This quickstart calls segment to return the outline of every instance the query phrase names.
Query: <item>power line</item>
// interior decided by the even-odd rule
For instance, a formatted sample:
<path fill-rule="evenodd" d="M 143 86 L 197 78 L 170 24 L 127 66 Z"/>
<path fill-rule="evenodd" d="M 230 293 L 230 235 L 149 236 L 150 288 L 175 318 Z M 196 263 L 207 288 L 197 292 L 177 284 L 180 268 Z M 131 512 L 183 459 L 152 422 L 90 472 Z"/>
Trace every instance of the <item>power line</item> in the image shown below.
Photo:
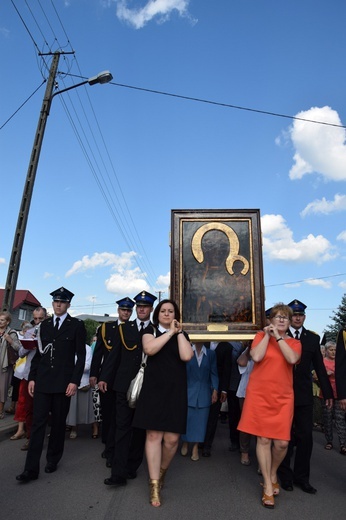
<path fill-rule="evenodd" d="M 76 92 L 82 112 L 87 124 L 82 124 L 77 110 L 73 102 L 73 97 L 67 94 L 69 104 L 72 108 L 72 113 L 64 98 L 59 96 L 64 109 L 87 163 L 109 211 L 127 247 L 137 253 L 134 260 L 142 272 L 147 274 L 148 282 L 154 287 L 157 276 L 154 272 L 148 256 L 145 250 L 123 191 L 98 121 L 97 117 L 87 90 L 85 89 L 86 96 L 94 119 L 100 140 L 108 158 L 111 168 L 111 175 L 103 159 L 103 155 L 94 132 L 95 123 L 91 124 L 88 115 L 85 110 L 85 105 L 82 101 L 78 92 Z M 37 0 L 44 17 L 54 38 L 60 48 L 62 48 L 54 28 L 45 11 L 47 5 L 43 6 L 41 1 Z M 26 4 L 43 40 L 51 52 L 51 47 L 47 44 L 47 39 L 35 15 L 26 2 Z M 59 22 L 68 44 L 72 47 L 66 31 L 55 7 L 51 1 L 55 15 Z M 23 17 L 16 8 L 18 14 L 37 50 L 39 48 Z M 65 85 L 63 77 L 67 75 L 78 77 L 75 75 L 59 71 L 58 75 L 63 85 Z M 83 77 L 78 62 L 75 56 L 75 63 L 80 73 L 79 77 Z M 117 189 L 113 186 L 112 175 L 116 182 Z M 87 127 L 91 137 L 91 143 L 86 131 Z M 94 153 L 95 149 L 98 157 Z M 42 57 L 42 53 L 38 54 Z"/>
<path fill-rule="evenodd" d="M 297 283 L 301 283 L 306 282 L 313 280 L 320 280 L 337 277 L 344 276 L 346 276 L 346 273 L 341 273 L 339 274 L 331 275 L 322 277 L 318 277 L 308 278 L 300 280 L 288 282 L 281 283 L 277 284 L 265 285 L 266 288 L 293 284 Z"/>
<path fill-rule="evenodd" d="M 322 121 L 315 120 L 294 116 L 268 111 L 253 108 L 218 102 L 210 100 L 182 95 L 161 91 L 140 87 L 112 82 L 108 83 L 112 85 L 151 93 L 161 95 L 192 101 L 209 104 L 222 107 L 229 108 L 246 111 L 277 117 L 290 119 L 313 123 L 318 124 L 335 127 L 342 128 L 346 129 L 346 126 Z"/>
<path fill-rule="evenodd" d="M 33 96 L 42 86 L 46 81 L 47 80 L 43 80 L 42 82 L 33 92 L 18 108 L 2 125 L 0 128 L 1 131 L 6 125 L 24 106 Z"/>

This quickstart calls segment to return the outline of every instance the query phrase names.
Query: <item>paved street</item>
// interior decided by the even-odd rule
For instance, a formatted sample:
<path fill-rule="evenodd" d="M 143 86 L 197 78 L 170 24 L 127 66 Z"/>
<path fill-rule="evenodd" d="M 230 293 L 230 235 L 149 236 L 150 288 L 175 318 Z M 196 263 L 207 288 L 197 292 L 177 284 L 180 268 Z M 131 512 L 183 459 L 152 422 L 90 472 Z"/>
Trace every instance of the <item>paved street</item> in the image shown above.
<path fill-rule="evenodd" d="M 8 427 L 14 421 L 12 416 L 0 424 L 0 451 L 1 469 L 0 504 L 1 518 L 8 520 L 20 519 L 51 520 L 147 520 L 157 518 L 161 520 L 228 519 L 266 519 L 270 517 L 279 520 L 325 519 L 342 520 L 346 519 L 346 457 L 341 456 L 335 448 L 331 453 L 324 450 L 324 435 L 316 432 L 312 469 L 311 483 L 319 490 L 313 497 L 296 488 L 291 494 L 282 490 L 274 511 L 264 509 L 260 503 L 261 489 L 260 485 L 261 477 L 257 475 L 255 462 L 247 468 L 239 464 L 239 454 L 228 452 L 228 427 L 220 423 L 211 459 L 203 458 L 193 463 L 188 456 L 184 458 L 178 453 L 167 475 L 166 484 L 162 493 L 162 506 L 156 509 L 149 505 L 146 465 L 141 466 L 137 480 L 129 481 L 127 487 L 116 489 L 108 488 L 102 482 L 110 474 L 100 456 L 102 448 L 101 440 L 92 440 L 90 427 L 82 426 L 76 440 L 66 439 L 65 453 L 56 473 L 49 475 L 43 472 L 45 460 L 44 455 L 41 461 L 41 473 L 38 480 L 27 484 L 16 483 L 15 476 L 23 470 L 25 455 L 20 449 L 23 441 L 10 441 Z"/>

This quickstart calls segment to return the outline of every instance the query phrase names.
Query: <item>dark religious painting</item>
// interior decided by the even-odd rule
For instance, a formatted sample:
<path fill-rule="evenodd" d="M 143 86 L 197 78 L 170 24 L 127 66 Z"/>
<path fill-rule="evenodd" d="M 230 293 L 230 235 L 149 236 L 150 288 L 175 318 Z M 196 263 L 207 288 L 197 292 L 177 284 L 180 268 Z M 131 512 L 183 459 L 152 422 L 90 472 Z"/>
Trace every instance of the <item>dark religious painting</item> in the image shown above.
<path fill-rule="evenodd" d="M 179 305 L 185 330 L 196 340 L 251 339 L 264 324 L 264 298 L 260 217 L 259 210 L 172 210 L 171 285 L 171 296 Z"/>

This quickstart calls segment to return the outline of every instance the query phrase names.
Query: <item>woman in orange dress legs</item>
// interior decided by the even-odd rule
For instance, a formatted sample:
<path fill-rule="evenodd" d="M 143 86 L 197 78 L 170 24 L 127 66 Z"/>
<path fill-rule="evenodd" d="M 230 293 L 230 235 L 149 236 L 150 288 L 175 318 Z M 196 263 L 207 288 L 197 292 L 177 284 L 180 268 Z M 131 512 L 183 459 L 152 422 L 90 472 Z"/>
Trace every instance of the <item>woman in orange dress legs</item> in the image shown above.
<path fill-rule="evenodd" d="M 293 375 L 292 366 L 299 361 L 301 354 L 301 345 L 299 341 L 288 336 L 287 332 L 292 314 L 292 310 L 286 305 L 279 303 L 272 308 L 270 314 L 270 322 L 262 331 L 257 333 L 251 345 L 251 357 L 255 363 L 254 368 L 250 376 L 244 406 L 238 428 L 241 431 L 257 436 L 257 443 L 256 452 L 260 468 L 264 479 L 262 501 L 263 506 L 270 508 L 274 508 L 274 495 L 278 495 L 280 490 L 277 481 L 277 469 L 285 456 L 290 438 L 290 433 L 293 416 L 294 399 L 293 388 Z"/>

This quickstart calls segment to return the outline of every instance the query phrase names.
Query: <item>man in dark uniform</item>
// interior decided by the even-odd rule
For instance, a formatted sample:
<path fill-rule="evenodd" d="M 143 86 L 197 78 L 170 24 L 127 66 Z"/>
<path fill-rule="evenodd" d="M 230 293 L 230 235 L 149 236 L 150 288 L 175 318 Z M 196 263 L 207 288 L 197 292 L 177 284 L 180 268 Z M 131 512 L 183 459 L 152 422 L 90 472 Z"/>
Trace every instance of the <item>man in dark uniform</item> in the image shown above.
<path fill-rule="evenodd" d="M 309 483 L 310 471 L 310 462 L 313 445 L 313 413 L 312 370 L 316 372 L 322 391 L 327 406 L 332 406 L 333 400 L 333 393 L 324 364 L 320 348 L 320 336 L 304 327 L 306 305 L 298 300 L 294 300 L 288 304 L 293 312 L 290 328 L 287 333 L 293 337 L 300 340 L 302 345 L 302 355 L 300 361 L 294 368 L 294 414 L 291 438 L 286 456 L 278 470 L 282 488 L 288 491 L 293 491 L 293 483 L 300 487 L 304 492 L 314 494 L 317 490 Z M 296 448 L 293 472 L 290 466 L 290 459 L 292 455 L 294 444 Z"/>
<path fill-rule="evenodd" d="M 107 358 L 115 342 L 117 332 L 119 324 L 127 322 L 130 319 L 135 303 L 131 298 L 126 297 L 116 302 L 118 309 L 118 319 L 114 321 L 110 321 L 105 323 L 98 329 L 96 346 L 93 354 L 90 372 L 90 384 L 93 389 L 98 381 L 103 364 Z M 102 417 L 102 442 L 106 445 L 106 449 L 102 452 L 102 457 L 111 460 L 112 456 L 112 441 L 107 447 L 107 441 L 111 426 L 111 422 L 114 399 L 113 392 L 110 387 L 106 393 L 101 392 L 100 394 Z M 114 430 L 111 434 L 114 438 Z"/>
<path fill-rule="evenodd" d="M 230 383 L 232 360 L 232 348 L 229 342 L 221 342 L 217 343 L 213 342 L 209 345 L 211 350 L 215 350 L 217 362 L 217 368 L 219 380 L 218 396 L 218 400 L 210 406 L 210 409 L 208 419 L 203 447 L 202 456 L 207 457 L 211 456 L 211 450 L 217 427 L 221 407 L 222 403 L 226 401 L 227 397 L 227 393 Z"/>
<path fill-rule="evenodd" d="M 38 349 L 32 361 L 29 377 L 28 389 L 29 393 L 34 399 L 33 422 L 29 446 L 24 471 L 15 478 L 20 482 L 26 482 L 38 479 L 40 462 L 49 413 L 51 413 L 51 428 L 46 457 L 47 461 L 45 468 L 46 474 L 55 472 L 64 450 L 66 419 L 70 404 L 70 399 L 77 391 L 84 369 L 86 353 L 86 330 L 83 322 L 70 316 L 67 312 L 74 294 L 63 287 L 52 292 L 54 315 L 41 323 L 37 338 L 38 342 Z"/>
<path fill-rule="evenodd" d="M 104 480 L 105 485 L 120 486 L 126 485 L 128 478 L 135 478 L 137 470 L 142 460 L 145 440 L 145 430 L 132 429 L 134 410 L 128 406 L 126 394 L 131 381 L 136 375 L 139 369 L 142 358 L 142 347 L 141 338 L 143 330 L 149 325 L 154 302 L 157 298 L 144 290 L 135 296 L 137 318 L 122 325 L 118 328 L 114 345 L 101 371 L 99 386 L 101 391 L 106 392 L 109 385 L 115 391 L 115 423 L 114 452 L 112 463 L 111 477 Z"/>
<path fill-rule="evenodd" d="M 346 412 L 346 330 L 340 330 L 337 337 L 336 344 L 335 373 L 337 395 L 341 408 Z"/>

